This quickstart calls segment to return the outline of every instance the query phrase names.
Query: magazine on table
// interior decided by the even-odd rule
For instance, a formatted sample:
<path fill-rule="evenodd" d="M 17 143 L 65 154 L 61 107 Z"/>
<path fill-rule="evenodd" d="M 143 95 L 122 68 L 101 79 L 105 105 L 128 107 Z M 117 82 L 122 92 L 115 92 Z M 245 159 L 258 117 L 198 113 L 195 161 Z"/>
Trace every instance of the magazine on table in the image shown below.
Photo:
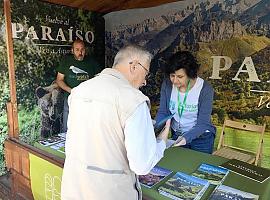
<path fill-rule="evenodd" d="M 221 166 L 226 168 L 233 172 L 248 178 L 258 182 L 261 183 L 268 179 L 270 176 L 270 170 L 247 163 L 239 160 L 233 159 L 232 159 L 221 165 Z"/>
<path fill-rule="evenodd" d="M 66 138 L 66 132 L 61 132 L 63 133 L 59 133 L 58 136 L 65 140 Z"/>
<path fill-rule="evenodd" d="M 211 195 L 209 199 L 210 200 L 257 200 L 259 199 L 259 195 L 254 194 L 243 191 L 227 186 L 223 185 L 218 185 L 220 186 L 217 186 L 213 193 Z"/>
<path fill-rule="evenodd" d="M 202 163 L 191 175 L 207 180 L 212 184 L 217 185 L 221 184 L 224 180 L 227 175 L 228 175 L 229 171 L 228 169 L 219 166 L 209 165 L 211 164 Z"/>
<path fill-rule="evenodd" d="M 202 196 L 210 184 L 207 180 L 201 179 L 181 172 L 177 172 L 174 176 L 170 178 L 163 184 L 158 188 L 159 193 L 172 199 L 179 200 L 199 200 Z"/>
<path fill-rule="evenodd" d="M 57 135 L 50 137 L 49 138 L 38 141 L 39 143 L 40 144 L 44 146 L 50 146 L 57 143 L 64 141 L 66 140 L 64 138 Z"/>
<path fill-rule="evenodd" d="M 140 175 L 139 178 L 139 182 L 146 187 L 150 188 L 154 186 L 165 178 L 172 173 L 172 170 L 167 169 L 162 167 L 156 166 L 146 175 Z"/>
<path fill-rule="evenodd" d="M 51 145 L 50 148 L 51 148 L 58 151 L 62 153 L 65 153 L 65 141 L 61 141 L 61 142 Z"/>

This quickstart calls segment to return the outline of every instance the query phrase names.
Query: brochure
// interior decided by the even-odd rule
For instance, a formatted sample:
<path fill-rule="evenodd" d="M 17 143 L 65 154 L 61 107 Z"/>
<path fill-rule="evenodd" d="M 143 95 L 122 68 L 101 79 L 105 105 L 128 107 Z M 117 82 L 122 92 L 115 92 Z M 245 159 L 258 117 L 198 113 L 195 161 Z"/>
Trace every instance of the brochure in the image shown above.
<path fill-rule="evenodd" d="M 160 122 L 155 124 L 154 127 L 154 131 L 156 136 L 158 136 L 165 126 L 168 119 L 174 118 L 173 117 L 175 113 L 174 113 L 170 115 L 165 117 L 166 118 L 163 118 Z"/>
<path fill-rule="evenodd" d="M 172 173 L 172 171 L 168 169 L 163 168 L 163 167 L 156 166 L 146 175 L 140 175 L 139 178 L 140 183 L 146 187 L 150 188 L 152 187 L 161 181 L 170 174 Z"/>
<path fill-rule="evenodd" d="M 159 193 L 172 199 L 179 200 L 199 200 L 208 187 L 210 183 L 206 180 L 201 179 L 181 172 L 177 172 L 174 176 L 170 178 L 162 185 L 158 188 Z"/>
<path fill-rule="evenodd" d="M 192 173 L 191 175 L 207 180 L 212 184 L 217 185 L 221 184 L 224 180 L 227 175 L 228 175 L 229 171 L 228 169 L 221 167 L 208 164 L 204 163 L 202 163 L 197 170 Z"/>
<path fill-rule="evenodd" d="M 268 179 L 270 176 L 270 170 L 247 163 L 239 160 L 233 159 L 225 163 L 221 165 L 221 166 L 226 168 L 233 172 L 251 179 L 253 180 L 261 183 Z"/>
<path fill-rule="evenodd" d="M 61 137 L 57 135 L 50 137 L 49 138 L 38 141 L 39 143 L 40 144 L 44 146 L 49 146 L 60 142 L 65 141 L 65 138 Z"/>
<path fill-rule="evenodd" d="M 51 148 L 58 151 L 62 153 L 65 153 L 65 141 L 61 141 L 61 142 L 51 145 L 50 148 Z"/>
<path fill-rule="evenodd" d="M 250 193 L 239 190 L 228 186 L 223 185 L 219 185 L 214 191 L 211 195 L 209 200 L 257 200 L 259 199 L 259 195 L 257 195 Z"/>

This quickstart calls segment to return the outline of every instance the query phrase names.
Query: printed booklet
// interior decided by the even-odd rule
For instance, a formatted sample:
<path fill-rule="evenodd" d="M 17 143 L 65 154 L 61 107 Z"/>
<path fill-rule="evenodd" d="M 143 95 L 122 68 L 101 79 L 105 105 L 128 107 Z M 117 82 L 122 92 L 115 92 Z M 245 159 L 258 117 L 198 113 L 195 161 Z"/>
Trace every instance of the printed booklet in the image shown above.
<path fill-rule="evenodd" d="M 227 175 L 228 175 L 229 171 L 229 170 L 225 168 L 212 165 L 203 163 L 190 175 L 207 180 L 212 184 L 217 185 L 221 184 L 224 180 Z"/>
<path fill-rule="evenodd" d="M 65 138 L 61 137 L 62 136 L 54 135 L 56 136 L 49 137 L 49 138 L 38 141 L 41 145 L 45 146 L 49 146 L 57 143 L 65 141 Z"/>
<path fill-rule="evenodd" d="M 154 130 L 156 137 L 159 135 L 164 128 L 166 124 L 167 120 L 173 118 L 173 117 L 175 113 L 172 114 L 168 115 L 170 116 L 167 116 L 164 118 L 158 123 L 154 124 Z"/>
<path fill-rule="evenodd" d="M 139 178 L 139 182 L 146 187 L 150 188 L 152 187 L 161 181 L 170 174 L 172 173 L 172 171 L 168 169 L 163 168 L 158 166 L 156 166 L 146 175 L 140 175 Z"/>
<path fill-rule="evenodd" d="M 61 141 L 61 142 L 51 145 L 50 148 L 58 151 L 62 153 L 65 153 L 65 141 Z"/>
<path fill-rule="evenodd" d="M 270 177 L 270 170 L 247 163 L 239 160 L 233 159 L 225 163 L 221 165 L 221 166 L 226 168 L 238 174 L 251 179 L 260 183 L 264 182 L 266 180 Z"/>
<path fill-rule="evenodd" d="M 219 185 L 214 191 L 211 195 L 209 200 L 257 200 L 259 199 L 259 195 L 257 195 L 250 193 L 239 190 L 228 186 L 223 185 Z"/>
<path fill-rule="evenodd" d="M 199 200 L 210 184 L 207 180 L 205 180 L 186 174 L 181 172 L 177 172 L 174 176 L 170 178 L 163 184 L 158 188 L 159 193 L 172 199 L 177 200 Z"/>

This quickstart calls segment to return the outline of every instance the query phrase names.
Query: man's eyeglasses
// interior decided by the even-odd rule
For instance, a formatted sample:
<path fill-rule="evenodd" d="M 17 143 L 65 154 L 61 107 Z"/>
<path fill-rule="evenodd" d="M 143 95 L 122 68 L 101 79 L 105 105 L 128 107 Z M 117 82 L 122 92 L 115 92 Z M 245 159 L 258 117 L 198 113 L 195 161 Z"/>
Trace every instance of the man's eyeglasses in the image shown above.
<path fill-rule="evenodd" d="M 139 62 L 136 64 L 138 64 L 147 72 L 145 78 L 145 80 L 149 80 L 150 76 L 149 70 L 145 67 Z M 132 62 L 128 63 L 130 64 L 134 63 Z"/>
<path fill-rule="evenodd" d="M 149 70 L 140 63 L 138 61 L 138 63 L 147 73 L 148 75 L 149 71 Z"/>

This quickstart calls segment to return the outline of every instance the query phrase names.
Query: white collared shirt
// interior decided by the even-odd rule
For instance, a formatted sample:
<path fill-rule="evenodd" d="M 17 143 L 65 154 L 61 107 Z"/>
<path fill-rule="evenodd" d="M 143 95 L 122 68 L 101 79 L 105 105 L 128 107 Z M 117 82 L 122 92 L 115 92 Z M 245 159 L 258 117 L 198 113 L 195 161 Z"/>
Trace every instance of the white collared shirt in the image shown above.
<path fill-rule="evenodd" d="M 147 174 L 156 164 L 163 156 L 166 145 L 164 141 L 156 139 L 152 123 L 152 121 L 147 104 L 143 103 L 144 104 L 139 105 L 133 114 L 129 117 L 127 121 L 124 129 L 125 137 L 125 144 L 130 167 L 132 171 L 139 175 Z"/>

